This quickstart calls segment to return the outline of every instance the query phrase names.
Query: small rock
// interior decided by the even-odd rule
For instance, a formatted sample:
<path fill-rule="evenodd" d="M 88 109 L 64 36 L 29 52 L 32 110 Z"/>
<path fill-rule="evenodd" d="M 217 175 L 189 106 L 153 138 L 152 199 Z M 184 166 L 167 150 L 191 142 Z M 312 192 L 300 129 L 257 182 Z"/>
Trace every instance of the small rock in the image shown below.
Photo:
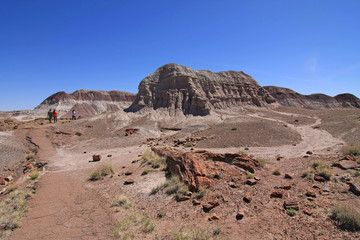
<path fill-rule="evenodd" d="M 88 152 L 84 151 L 83 153 L 86 154 Z"/>
<path fill-rule="evenodd" d="M 248 151 L 250 149 L 247 147 L 245 147 L 244 150 Z"/>
<path fill-rule="evenodd" d="M 236 217 L 237 220 L 241 220 L 244 216 L 245 214 L 244 213 L 244 209 L 242 208 L 238 210 Z"/>
<path fill-rule="evenodd" d="M 238 187 L 234 182 L 230 182 L 229 185 L 231 188 L 238 188 Z"/>
<path fill-rule="evenodd" d="M 284 191 L 276 191 L 272 193 L 271 193 L 270 197 L 273 198 L 282 198 L 284 193 Z"/>
<path fill-rule="evenodd" d="M 136 182 L 132 179 L 128 179 L 124 181 L 124 185 L 134 184 L 132 183 Z"/>
<path fill-rule="evenodd" d="M 317 181 L 321 182 L 325 182 L 325 178 L 319 175 L 315 174 L 314 176 L 314 180 Z"/>
<path fill-rule="evenodd" d="M 243 199 L 244 201 L 249 203 L 250 201 L 251 203 L 252 198 L 251 194 L 248 192 L 246 192 L 244 198 Z"/>
<path fill-rule="evenodd" d="M 312 212 L 308 210 L 304 210 L 303 213 L 309 216 L 313 215 L 312 214 Z"/>
<path fill-rule="evenodd" d="M 216 220 L 220 220 L 220 217 L 218 216 L 214 213 L 207 219 L 210 221 Z"/>
<path fill-rule="evenodd" d="M 107 157 L 111 157 L 113 156 L 109 154 L 108 156 L 107 154 Z"/>
<path fill-rule="evenodd" d="M 0 177 L 0 185 L 6 185 L 6 181 Z"/>
<path fill-rule="evenodd" d="M 278 161 L 279 161 L 283 158 L 285 157 L 278 155 L 276 157 L 277 162 Z"/>
<path fill-rule="evenodd" d="M 13 178 L 11 175 L 5 178 L 4 179 L 5 181 L 10 182 L 14 179 Z"/>
<path fill-rule="evenodd" d="M 255 176 L 254 178 L 256 181 L 260 181 L 261 179 L 259 177 Z"/>
<path fill-rule="evenodd" d="M 200 205 L 200 201 L 199 201 L 195 199 L 192 201 L 193 205 Z"/>
<path fill-rule="evenodd" d="M 134 173 L 131 171 L 126 171 L 124 174 L 128 176 L 128 175 L 132 175 Z"/>
<path fill-rule="evenodd" d="M 177 196 L 176 199 L 178 202 L 183 201 L 189 200 L 190 198 L 190 196 Z"/>
<path fill-rule="evenodd" d="M 299 210 L 298 202 L 296 201 L 291 200 L 287 200 L 285 201 L 284 202 L 284 208 L 286 209 L 290 209 Z"/>
<path fill-rule="evenodd" d="M 289 190 L 291 189 L 291 185 L 283 185 L 282 189 Z"/>
<path fill-rule="evenodd" d="M 306 154 L 311 155 L 314 153 L 311 151 L 307 151 Z"/>
<path fill-rule="evenodd" d="M 211 201 L 206 204 L 203 204 L 203 207 L 204 211 L 208 212 L 209 211 L 214 208 L 220 205 L 220 204 L 216 199 L 215 201 Z"/>
<path fill-rule="evenodd" d="M 319 189 L 321 188 L 317 185 L 313 185 L 312 188 Z"/>
<path fill-rule="evenodd" d="M 76 132 L 75 135 L 80 136 L 84 135 L 83 134 L 79 132 Z"/>
<path fill-rule="evenodd" d="M 323 188 L 323 192 L 330 192 L 330 187 L 327 186 Z"/>
<path fill-rule="evenodd" d="M 354 193 L 356 195 L 360 195 L 360 191 L 358 187 L 355 183 L 349 183 L 350 191 Z"/>
<path fill-rule="evenodd" d="M 101 155 L 100 154 L 96 155 L 96 154 L 92 156 L 94 162 L 95 161 L 100 161 L 101 159 Z"/>
<path fill-rule="evenodd" d="M 249 185 L 254 185 L 258 182 L 254 179 L 247 179 L 246 184 Z"/>
<path fill-rule="evenodd" d="M 293 179 L 293 177 L 289 174 L 285 174 L 284 178 L 287 179 Z"/>
<path fill-rule="evenodd" d="M 306 194 L 306 196 L 314 198 L 316 198 L 316 194 L 314 190 L 310 189 L 309 189 Z"/>

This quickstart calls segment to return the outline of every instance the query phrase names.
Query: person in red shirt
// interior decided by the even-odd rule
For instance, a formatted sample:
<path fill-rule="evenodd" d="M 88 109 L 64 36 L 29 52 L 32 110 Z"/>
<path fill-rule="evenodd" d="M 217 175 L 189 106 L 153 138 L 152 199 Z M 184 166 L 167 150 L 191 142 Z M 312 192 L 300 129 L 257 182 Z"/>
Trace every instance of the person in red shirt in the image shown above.
<path fill-rule="evenodd" d="M 54 123 L 57 123 L 57 118 L 58 114 L 56 110 L 57 109 L 54 109 L 53 114 Z"/>

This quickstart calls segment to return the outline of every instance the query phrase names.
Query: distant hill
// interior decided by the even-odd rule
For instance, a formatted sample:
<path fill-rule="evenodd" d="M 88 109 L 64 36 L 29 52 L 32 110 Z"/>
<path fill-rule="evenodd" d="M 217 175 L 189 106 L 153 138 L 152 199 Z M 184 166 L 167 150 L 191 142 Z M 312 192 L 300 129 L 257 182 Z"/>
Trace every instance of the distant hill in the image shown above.
<path fill-rule="evenodd" d="M 273 96 L 280 105 L 296 107 L 309 108 L 315 109 L 334 108 L 360 108 L 360 100 L 355 96 L 351 94 L 346 93 L 344 94 L 340 94 L 334 97 L 329 96 L 324 94 L 319 94 L 303 95 L 294 91 L 290 89 L 286 88 L 271 86 L 265 86 L 264 88 Z"/>
<path fill-rule="evenodd" d="M 74 108 L 77 116 L 91 116 L 105 112 L 110 111 L 118 111 L 128 107 L 134 101 L 136 94 L 120 91 L 108 91 L 82 90 L 78 90 L 70 94 L 62 91 L 54 94 L 47 98 L 39 105 L 34 109 L 34 115 L 45 116 L 50 108 L 51 110 L 56 109 L 59 113 L 59 117 L 71 117 L 71 113 Z"/>

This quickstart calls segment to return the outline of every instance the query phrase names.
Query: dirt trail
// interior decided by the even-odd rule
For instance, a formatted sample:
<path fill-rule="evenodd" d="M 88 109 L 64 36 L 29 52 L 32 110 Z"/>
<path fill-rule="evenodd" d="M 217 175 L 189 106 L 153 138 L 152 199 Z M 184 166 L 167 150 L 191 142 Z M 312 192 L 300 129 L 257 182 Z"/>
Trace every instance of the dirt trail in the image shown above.
<path fill-rule="evenodd" d="M 21 227 L 13 232 L 10 239 L 75 239 L 113 239 L 114 237 L 112 230 L 114 225 L 106 202 L 102 196 L 95 191 L 87 188 L 86 183 L 81 177 L 81 171 L 62 171 L 62 167 L 56 167 L 57 171 L 45 172 L 37 186 L 37 192 L 29 202 L 30 208 L 21 221 Z M 62 157 L 62 155 L 57 154 L 50 141 L 46 136 L 50 132 L 46 126 L 42 126 L 28 131 L 27 135 L 31 137 L 32 141 L 40 147 L 38 155 L 41 160 L 49 162 L 47 168 L 53 168 L 51 165 L 57 162 L 56 157 Z"/>

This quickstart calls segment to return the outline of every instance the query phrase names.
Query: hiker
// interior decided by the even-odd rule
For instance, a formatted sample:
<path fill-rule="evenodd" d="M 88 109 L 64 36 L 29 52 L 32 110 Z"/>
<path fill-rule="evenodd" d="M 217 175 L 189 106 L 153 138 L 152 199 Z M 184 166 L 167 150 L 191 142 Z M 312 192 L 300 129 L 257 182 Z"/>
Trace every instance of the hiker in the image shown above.
<path fill-rule="evenodd" d="M 48 117 L 50 124 L 51 122 L 53 113 L 52 115 L 52 113 L 51 108 L 48 112 Z"/>
<path fill-rule="evenodd" d="M 54 121 L 54 123 L 57 123 L 57 118 L 58 114 L 55 108 L 53 112 L 54 113 L 52 113 Z"/>
<path fill-rule="evenodd" d="M 75 111 L 74 109 L 72 112 L 72 120 L 76 120 Z"/>

